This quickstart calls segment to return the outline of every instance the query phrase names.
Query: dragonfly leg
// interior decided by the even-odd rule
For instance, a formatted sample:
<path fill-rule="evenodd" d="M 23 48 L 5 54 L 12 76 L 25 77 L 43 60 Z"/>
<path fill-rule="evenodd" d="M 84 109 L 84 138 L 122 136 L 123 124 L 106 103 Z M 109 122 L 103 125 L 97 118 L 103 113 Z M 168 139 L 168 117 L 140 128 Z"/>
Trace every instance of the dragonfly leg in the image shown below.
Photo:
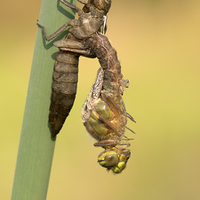
<path fill-rule="evenodd" d="M 52 34 L 49 36 L 47 36 L 46 31 L 44 27 L 45 26 L 40 25 L 42 24 L 37 23 L 37 25 L 41 28 L 42 28 L 43 35 L 46 41 L 49 41 L 53 39 L 58 35 L 64 30 L 65 30 L 67 26 L 70 26 L 70 23 L 68 22 L 66 23 L 62 26 L 56 31 Z"/>

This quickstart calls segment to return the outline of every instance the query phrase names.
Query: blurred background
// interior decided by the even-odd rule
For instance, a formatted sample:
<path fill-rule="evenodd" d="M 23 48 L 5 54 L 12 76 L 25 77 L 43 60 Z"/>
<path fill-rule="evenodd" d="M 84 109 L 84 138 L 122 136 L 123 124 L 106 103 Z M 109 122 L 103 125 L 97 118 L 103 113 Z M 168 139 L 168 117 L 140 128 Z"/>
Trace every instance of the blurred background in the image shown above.
<path fill-rule="evenodd" d="M 108 17 L 108 26 L 107 35 L 116 49 L 122 66 L 122 71 L 125 79 L 129 79 L 130 87 L 123 95 L 127 110 L 136 120 L 136 124 L 129 122 L 128 126 L 136 132 L 134 136 L 127 130 L 127 135 L 134 138 L 130 147 L 132 155 L 123 174 L 114 175 L 98 165 L 96 161 L 98 155 L 103 149 L 95 148 L 86 135 L 86 130 L 82 124 L 80 110 L 96 76 L 96 72 L 99 67 L 98 61 L 84 58 L 80 58 L 79 79 L 77 97 L 73 108 L 57 140 L 55 150 L 47 199 L 52 200 L 57 199 L 61 200 L 68 199 L 78 200 L 93 199 L 137 200 L 198 200 L 200 195 L 200 121 L 200 40 L 200 0 L 137 0 L 127 1 L 113 0 Z M 36 21 L 39 17 L 41 0 L 30 1 L 26 2 L 22 1 L 1 1 L 0 24 L 0 53 L 1 57 L 0 74 L 0 89 L 1 93 L 0 108 L 1 137 L 0 142 L 0 195 L 1 199 L 10 199 L 13 181 L 23 115 L 25 104 L 37 28 Z"/>

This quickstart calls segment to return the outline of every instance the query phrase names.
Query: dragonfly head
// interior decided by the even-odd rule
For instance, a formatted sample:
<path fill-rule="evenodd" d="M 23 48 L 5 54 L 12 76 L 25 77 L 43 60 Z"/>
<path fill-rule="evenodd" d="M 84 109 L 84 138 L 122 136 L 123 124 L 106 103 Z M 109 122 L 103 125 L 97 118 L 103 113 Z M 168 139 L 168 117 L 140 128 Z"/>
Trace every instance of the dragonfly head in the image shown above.
<path fill-rule="evenodd" d="M 94 0 L 94 3 L 95 7 L 99 9 L 99 10 L 103 10 L 104 12 L 104 14 L 105 16 L 108 12 L 110 8 L 111 4 L 111 0 Z"/>
<path fill-rule="evenodd" d="M 97 9 L 102 13 L 105 15 L 107 14 L 111 6 L 111 0 L 88 0 L 88 1 L 83 8 L 83 11 L 86 13 L 90 12 L 92 6 L 93 8 L 93 6 Z"/>
<path fill-rule="evenodd" d="M 120 154 L 120 153 L 113 150 L 109 150 L 111 151 L 105 151 L 101 153 L 98 157 L 98 161 L 101 166 L 107 168 L 108 170 L 112 170 L 113 172 L 117 174 L 122 172 L 125 169 L 126 165 L 127 162 L 130 157 L 130 151 L 127 152 L 129 153 L 123 154 L 124 153 Z"/>

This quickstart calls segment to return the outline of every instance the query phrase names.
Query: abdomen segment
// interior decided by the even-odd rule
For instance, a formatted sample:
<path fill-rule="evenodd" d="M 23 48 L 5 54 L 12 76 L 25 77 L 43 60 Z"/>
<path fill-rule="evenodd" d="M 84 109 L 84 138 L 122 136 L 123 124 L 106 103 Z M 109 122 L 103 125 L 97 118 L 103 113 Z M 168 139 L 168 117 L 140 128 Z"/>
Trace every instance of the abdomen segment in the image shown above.
<path fill-rule="evenodd" d="M 79 55 L 78 55 L 74 53 L 61 51 L 57 53 L 55 60 L 53 80 L 52 91 L 50 110 L 49 117 L 49 121 L 51 129 L 52 137 L 55 137 L 57 133 L 58 134 L 64 123 L 66 118 L 68 115 L 73 105 L 75 99 L 77 86 L 78 76 L 78 67 Z"/>

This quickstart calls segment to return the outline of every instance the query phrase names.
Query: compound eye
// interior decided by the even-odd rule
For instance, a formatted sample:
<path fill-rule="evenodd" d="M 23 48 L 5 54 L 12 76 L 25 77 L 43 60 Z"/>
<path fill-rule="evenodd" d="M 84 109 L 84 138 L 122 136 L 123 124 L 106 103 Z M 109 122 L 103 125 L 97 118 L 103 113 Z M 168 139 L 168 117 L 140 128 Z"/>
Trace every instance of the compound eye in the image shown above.
<path fill-rule="evenodd" d="M 120 162 L 117 164 L 118 165 L 111 168 L 114 173 L 118 174 L 122 172 L 126 165 L 126 163 L 124 162 Z"/>
<path fill-rule="evenodd" d="M 98 161 L 101 166 L 109 168 L 114 166 L 118 164 L 119 160 L 118 155 L 117 153 L 113 151 L 108 151 L 110 152 L 103 152 L 99 155 L 98 160 Z"/>

